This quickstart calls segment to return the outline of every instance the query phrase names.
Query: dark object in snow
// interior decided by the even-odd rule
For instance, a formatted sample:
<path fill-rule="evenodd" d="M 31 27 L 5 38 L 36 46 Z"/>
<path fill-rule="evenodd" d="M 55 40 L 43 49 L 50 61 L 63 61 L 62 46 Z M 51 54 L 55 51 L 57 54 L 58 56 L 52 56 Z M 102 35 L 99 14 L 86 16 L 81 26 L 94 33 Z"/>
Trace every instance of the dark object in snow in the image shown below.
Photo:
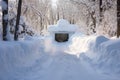
<path fill-rule="evenodd" d="M 69 34 L 67 33 L 56 33 L 55 36 L 55 41 L 60 42 L 64 42 L 68 41 L 69 38 Z"/>

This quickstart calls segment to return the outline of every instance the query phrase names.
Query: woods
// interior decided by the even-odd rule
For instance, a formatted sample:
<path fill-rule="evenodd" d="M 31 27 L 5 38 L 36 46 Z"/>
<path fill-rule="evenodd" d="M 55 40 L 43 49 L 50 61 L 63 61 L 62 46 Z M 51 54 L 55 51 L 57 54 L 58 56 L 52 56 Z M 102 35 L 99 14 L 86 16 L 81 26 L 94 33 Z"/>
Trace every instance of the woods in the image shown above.
<path fill-rule="evenodd" d="M 2 0 L 2 14 L 3 36 L 3 40 L 8 40 L 7 38 L 7 34 L 14 35 L 14 40 L 17 40 L 22 33 L 22 37 L 23 36 L 26 34 L 31 35 L 31 36 L 35 34 L 42 35 L 46 35 L 48 27 L 48 25 L 56 24 L 56 22 L 60 19 L 64 19 L 68 20 L 71 24 L 75 24 L 79 26 L 79 31 L 80 31 L 88 35 L 94 34 L 98 34 L 105 35 L 110 37 L 115 36 L 119 37 L 120 33 L 119 26 L 119 5 L 119 0 L 84 0 L 86 1 L 80 0 L 58 0 L 55 2 L 54 2 L 51 0 L 28 0 L 30 1 L 24 0 L 16 0 L 12 1 L 6 0 Z M 20 31 L 19 29 L 20 26 Z"/>
<path fill-rule="evenodd" d="M 3 40 L 6 41 L 8 40 L 8 37 L 7 37 L 9 33 L 9 24 L 8 26 L 9 22 L 8 19 L 9 21 L 9 15 L 8 10 L 9 12 L 8 7 L 8 2 L 10 1 L 6 0 L 2 0 L 2 19 L 3 33 Z M 22 0 L 19 0 L 18 5 L 17 14 L 16 23 L 14 36 L 14 40 L 18 40 L 18 36 L 19 24 L 21 13 Z"/>

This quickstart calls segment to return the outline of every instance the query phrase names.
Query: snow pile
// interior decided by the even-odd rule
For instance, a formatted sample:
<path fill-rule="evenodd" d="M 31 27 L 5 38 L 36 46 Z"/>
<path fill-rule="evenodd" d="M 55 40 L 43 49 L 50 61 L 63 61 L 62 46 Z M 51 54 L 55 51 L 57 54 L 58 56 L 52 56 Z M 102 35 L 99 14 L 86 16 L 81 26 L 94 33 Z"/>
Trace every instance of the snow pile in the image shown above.
<path fill-rule="evenodd" d="M 13 42 L 15 41 L 11 42 L 6 42 L 0 41 L 0 46 L 1 44 L 0 49 L 0 80 L 20 80 L 19 77 L 23 75 L 25 75 L 27 68 L 35 64 L 35 61 L 39 58 L 41 53 L 40 53 L 39 49 L 40 51 L 39 47 L 40 49 L 40 43 L 39 45 L 40 41 L 39 40 L 37 41 L 32 40 L 30 41 L 25 41 Z"/>
<path fill-rule="evenodd" d="M 101 70 L 105 73 L 115 73 L 120 74 L 120 39 L 109 39 L 103 36 L 88 36 L 74 35 L 73 39 L 72 37 L 72 42 L 70 46 L 69 45 L 69 49 L 66 52 L 70 54 L 76 55 L 85 61 L 86 61 L 92 65 L 94 67 L 99 70 Z"/>
<path fill-rule="evenodd" d="M 106 42 L 103 43 L 99 46 L 100 50 L 97 50 L 100 52 L 96 52 L 99 54 L 99 59 L 97 60 L 97 64 L 98 64 L 100 65 L 96 67 L 99 67 L 105 71 L 108 72 L 120 74 L 120 39 L 115 39 L 117 40 L 110 40 Z"/>
<path fill-rule="evenodd" d="M 95 40 L 97 40 L 91 44 L 90 43 L 90 47 L 89 49 L 90 53 L 88 52 L 87 51 L 88 55 L 86 53 L 86 56 L 90 58 L 92 60 L 92 64 L 96 65 L 94 66 L 100 69 L 106 73 L 115 73 L 120 74 L 120 62 L 119 64 L 120 58 L 120 39 L 112 40 L 113 39 L 108 39 L 102 36 L 98 36 Z M 92 57 L 90 56 L 93 55 Z"/>
<path fill-rule="evenodd" d="M 67 32 L 65 31 L 70 32 L 74 32 L 78 30 L 76 25 L 70 24 L 67 20 L 61 19 L 56 23 L 58 24 L 54 25 L 50 25 L 48 29 L 49 32 L 57 32 L 62 31 L 65 32 L 63 31 Z"/>

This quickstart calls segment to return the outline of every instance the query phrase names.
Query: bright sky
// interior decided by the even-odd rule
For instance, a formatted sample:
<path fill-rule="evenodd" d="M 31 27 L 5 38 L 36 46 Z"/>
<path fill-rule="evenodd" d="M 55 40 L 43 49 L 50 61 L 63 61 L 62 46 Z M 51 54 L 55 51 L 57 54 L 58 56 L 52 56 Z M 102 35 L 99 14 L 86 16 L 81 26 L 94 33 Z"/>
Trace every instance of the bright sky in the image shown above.
<path fill-rule="evenodd" d="M 56 6 L 56 4 L 57 0 L 52 0 L 52 5 L 55 6 Z"/>
<path fill-rule="evenodd" d="M 53 3 L 56 3 L 57 0 L 52 0 Z"/>

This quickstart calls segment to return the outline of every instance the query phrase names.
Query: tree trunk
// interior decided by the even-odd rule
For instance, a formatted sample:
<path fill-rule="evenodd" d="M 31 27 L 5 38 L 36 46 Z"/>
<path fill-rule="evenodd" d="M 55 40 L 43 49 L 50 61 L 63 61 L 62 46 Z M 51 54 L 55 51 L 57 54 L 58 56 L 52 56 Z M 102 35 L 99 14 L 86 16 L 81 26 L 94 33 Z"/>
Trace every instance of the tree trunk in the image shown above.
<path fill-rule="evenodd" d="M 18 40 L 18 36 L 19 24 L 20 20 L 21 12 L 22 0 L 19 0 L 18 5 L 17 13 L 17 17 L 15 29 L 14 40 Z"/>
<path fill-rule="evenodd" d="M 57 11 L 57 22 L 59 19 L 59 11 Z"/>
<path fill-rule="evenodd" d="M 96 17 L 94 17 L 95 13 L 96 12 L 93 12 L 90 14 L 93 22 L 93 30 L 92 28 L 94 34 L 95 32 L 96 34 Z"/>
<path fill-rule="evenodd" d="M 99 0 L 99 4 L 100 16 L 100 23 L 102 20 L 102 16 L 103 18 L 102 11 L 103 11 L 102 4 L 102 0 Z"/>
<path fill-rule="evenodd" d="M 117 0 L 117 37 L 119 37 L 120 35 L 120 0 Z"/>
<path fill-rule="evenodd" d="M 8 0 L 1 0 L 3 1 L 2 6 L 2 15 L 3 13 L 2 18 L 3 31 L 3 40 L 5 41 L 9 40 L 7 38 L 7 32 L 8 20 Z"/>

